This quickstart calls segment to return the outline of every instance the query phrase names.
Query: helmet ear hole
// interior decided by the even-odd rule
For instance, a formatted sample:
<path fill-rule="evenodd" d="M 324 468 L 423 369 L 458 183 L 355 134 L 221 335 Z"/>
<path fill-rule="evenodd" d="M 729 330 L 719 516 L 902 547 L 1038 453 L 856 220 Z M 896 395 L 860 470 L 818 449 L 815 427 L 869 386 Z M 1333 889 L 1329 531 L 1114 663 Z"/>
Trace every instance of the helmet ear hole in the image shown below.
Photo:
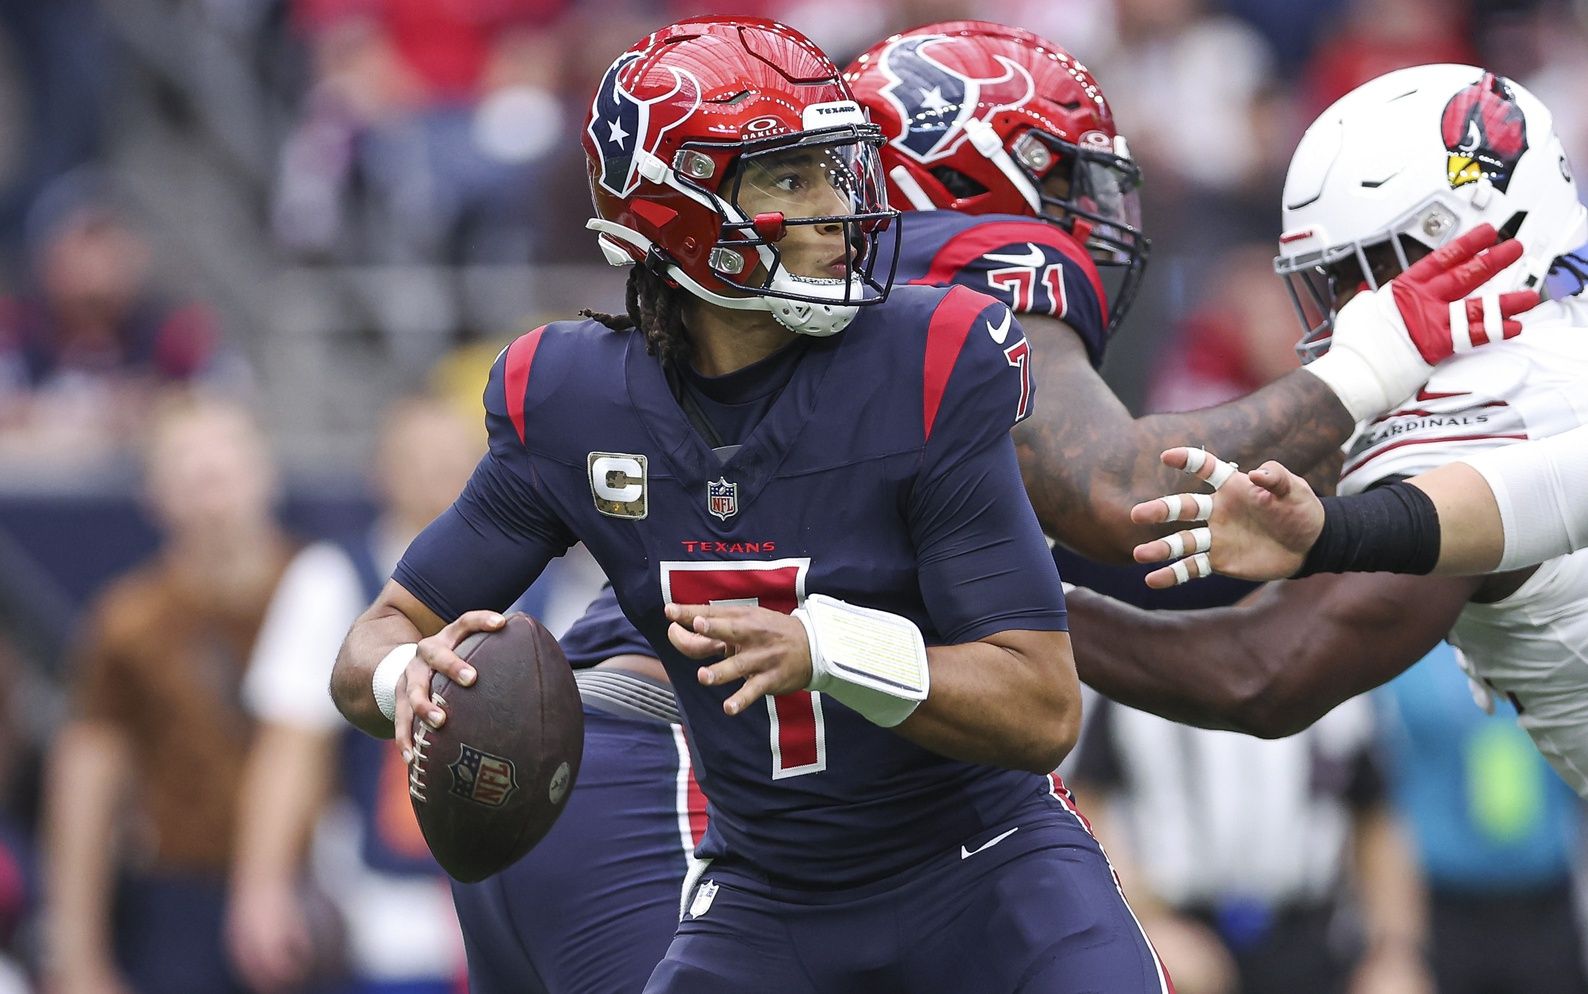
<path fill-rule="evenodd" d="M 963 172 L 947 166 L 938 166 L 931 170 L 932 174 L 955 199 L 967 199 L 988 193 L 988 188 Z"/>

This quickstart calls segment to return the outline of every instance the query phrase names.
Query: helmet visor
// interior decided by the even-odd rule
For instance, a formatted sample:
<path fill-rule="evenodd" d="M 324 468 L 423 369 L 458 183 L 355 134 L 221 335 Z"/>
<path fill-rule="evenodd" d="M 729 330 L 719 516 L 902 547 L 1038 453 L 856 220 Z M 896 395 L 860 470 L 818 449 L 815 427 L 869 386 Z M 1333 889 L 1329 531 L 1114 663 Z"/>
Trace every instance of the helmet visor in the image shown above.
<path fill-rule="evenodd" d="M 743 154 L 732 195 L 734 203 L 746 217 L 773 212 L 782 213 L 787 223 L 814 223 L 843 220 L 856 215 L 885 214 L 887 210 L 879 156 L 874 146 L 859 142 L 824 143 L 815 141 Z"/>
<path fill-rule="evenodd" d="M 823 130 L 748 143 L 717 192 L 724 218 L 712 266 L 729 284 L 755 294 L 846 305 L 870 304 L 885 298 L 892 281 L 896 254 L 886 267 L 878 267 L 877 234 L 898 215 L 887 206 L 884 177 L 879 153 L 880 131 L 868 125 Z"/>

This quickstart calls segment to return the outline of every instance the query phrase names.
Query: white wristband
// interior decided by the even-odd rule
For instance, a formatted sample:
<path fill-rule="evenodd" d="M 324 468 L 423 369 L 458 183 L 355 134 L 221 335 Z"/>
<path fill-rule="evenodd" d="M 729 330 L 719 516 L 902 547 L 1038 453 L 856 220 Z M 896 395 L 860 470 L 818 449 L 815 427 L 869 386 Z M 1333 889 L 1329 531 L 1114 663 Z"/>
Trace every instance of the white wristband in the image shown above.
<path fill-rule="evenodd" d="M 930 676 L 923 636 L 914 623 L 900 615 L 850 604 L 825 595 L 813 594 L 793 614 L 806 627 L 813 669 L 809 690 L 825 693 L 881 727 L 893 727 L 904 721 L 929 694 Z"/>
<path fill-rule="evenodd" d="M 404 643 L 393 648 L 380 662 L 374 670 L 372 681 L 373 694 L 377 707 L 388 720 L 395 720 L 395 698 L 398 679 L 417 653 L 417 643 Z"/>

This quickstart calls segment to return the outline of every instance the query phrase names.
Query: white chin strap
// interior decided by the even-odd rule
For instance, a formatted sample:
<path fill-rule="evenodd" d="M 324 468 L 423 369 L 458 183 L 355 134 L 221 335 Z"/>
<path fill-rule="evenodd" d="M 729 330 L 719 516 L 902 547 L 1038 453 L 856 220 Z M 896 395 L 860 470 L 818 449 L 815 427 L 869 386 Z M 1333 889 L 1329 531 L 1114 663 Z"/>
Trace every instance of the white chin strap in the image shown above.
<path fill-rule="evenodd" d="M 798 277 L 781 270 L 773 279 L 767 289 L 827 299 L 818 301 L 754 295 L 741 297 L 724 295 L 704 287 L 677 266 L 668 264 L 667 274 L 695 296 L 722 307 L 735 310 L 752 310 L 768 312 L 782 325 L 795 333 L 817 337 L 828 337 L 846 329 L 858 312 L 858 305 L 842 302 L 861 298 L 864 286 L 859 276 L 847 280 Z M 634 265 L 635 260 L 619 244 L 631 246 L 643 255 L 651 251 L 652 243 L 637 232 L 611 221 L 594 218 L 587 221 L 586 227 L 599 233 L 603 254 L 609 264 L 616 266 Z"/>
<path fill-rule="evenodd" d="M 818 337 L 827 337 L 842 331 L 851 323 L 858 312 L 857 305 L 841 302 L 860 298 L 864 285 L 857 276 L 847 280 L 802 278 L 780 270 L 768 288 L 780 292 L 796 292 L 806 296 L 830 298 L 832 302 L 819 302 L 771 297 L 756 297 L 750 298 L 763 304 L 781 324 L 795 333 Z"/>

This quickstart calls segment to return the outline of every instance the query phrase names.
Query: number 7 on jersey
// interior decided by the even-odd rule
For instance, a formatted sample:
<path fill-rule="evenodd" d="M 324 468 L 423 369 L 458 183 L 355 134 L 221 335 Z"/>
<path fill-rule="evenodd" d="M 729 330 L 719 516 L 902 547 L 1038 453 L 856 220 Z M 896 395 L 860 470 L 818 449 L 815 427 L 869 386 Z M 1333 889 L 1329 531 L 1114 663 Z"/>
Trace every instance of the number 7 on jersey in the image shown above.
<path fill-rule="evenodd" d="M 730 604 L 758 606 L 789 614 L 804 600 L 804 585 L 810 562 L 809 558 L 790 558 L 772 561 L 702 562 L 661 562 L 660 573 L 664 602 L 696 604 Z M 826 746 L 821 694 L 803 690 L 765 698 L 770 724 L 771 779 L 776 780 L 822 772 L 826 767 Z"/>

